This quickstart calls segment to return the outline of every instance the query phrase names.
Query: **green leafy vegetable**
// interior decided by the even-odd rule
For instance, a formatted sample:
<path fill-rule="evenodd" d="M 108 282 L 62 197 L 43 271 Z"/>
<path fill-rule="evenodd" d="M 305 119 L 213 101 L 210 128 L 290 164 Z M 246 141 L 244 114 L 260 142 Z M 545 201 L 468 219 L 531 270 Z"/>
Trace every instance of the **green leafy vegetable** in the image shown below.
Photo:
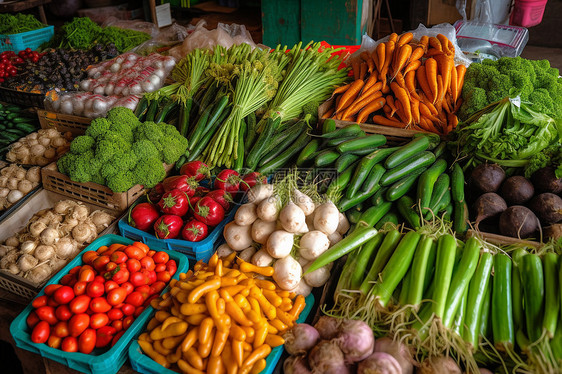
<path fill-rule="evenodd" d="M 39 21 L 32 15 L 28 15 L 20 13 L 13 15 L 4 13 L 0 13 L 0 34 L 8 35 L 26 32 L 35 30 L 43 28 L 47 26 Z"/>

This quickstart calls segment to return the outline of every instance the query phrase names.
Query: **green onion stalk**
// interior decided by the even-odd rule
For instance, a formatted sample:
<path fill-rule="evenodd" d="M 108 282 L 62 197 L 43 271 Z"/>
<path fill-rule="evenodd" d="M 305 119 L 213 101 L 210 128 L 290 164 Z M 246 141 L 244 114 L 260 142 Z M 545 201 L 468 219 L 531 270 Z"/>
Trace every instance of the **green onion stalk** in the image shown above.
<path fill-rule="evenodd" d="M 203 155 L 208 165 L 231 167 L 237 158 L 238 143 L 245 139 L 239 139 L 241 121 L 247 116 L 266 104 L 273 98 L 281 78 L 281 71 L 288 61 L 286 54 L 278 48 L 274 51 L 255 49 L 248 55 L 243 54 L 245 48 L 235 48 L 230 54 L 227 69 L 233 64 L 232 74 L 237 78 L 231 80 L 229 84 L 235 86 L 231 88 L 232 106 L 232 111 L 210 142 Z"/>

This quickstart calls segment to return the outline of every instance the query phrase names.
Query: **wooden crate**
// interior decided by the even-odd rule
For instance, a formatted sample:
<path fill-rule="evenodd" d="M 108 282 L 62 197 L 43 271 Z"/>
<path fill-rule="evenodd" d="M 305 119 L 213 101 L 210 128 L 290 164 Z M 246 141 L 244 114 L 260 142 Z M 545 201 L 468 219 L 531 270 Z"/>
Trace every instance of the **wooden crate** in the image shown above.
<path fill-rule="evenodd" d="M 145 188 L 141 185 L 135 185 L 127 191 L 118 193 L 113 191 L 106 186 L 90 182 L 84 183 L 74 182 L 67 176 L 61 173 L 57 169 L 55 162 L 43 168 L 41 172 L 43 185 L 45 189 L 88 203 L 102 207 L 114 212 L 121 213 L 134 203 L 138 198 L 144 194 Z M 174 165 L 165 165 L 166 172 L 169 173 L 172 169 Z"/>
<path fill-rule="evenodd" d="M 397 128 L 373 124 L 359 123 L 360 127 L 368 134 L 380 134 L 386 136 L 388 145 L 401 145 L 411 140 L 414 135 L 420 133 L 430 133 L 422 131 Z M 324 120 L 322 117 L 328 110 L 332 106 L 333 100 L 330 99 L 318 107 L 318 112 L 319 124 L 322 124 Z M 337 120 L 334 119 L 338 128 L 345 127 L 356 123 L 356 122 Z"/>
<path fill-rule="evenodd" d="M 475 236 L 481 237 L 483 239 L 487 242 L 494 245 L 501 246 L 515 245 L 535 248 L 539 248 L 542 244 L 536 241 L 524 240 L 516 238 L 495 234 L 477 231 L 471 229 L 466 232 L 466 238 L 469 238 Z"/>
<path fill-rule="evenodd" d="M 0 243 L 2 243 L 9 237 L 23 229 L 34 214 L 40 210 L 54 207 L 56 202 L 67 199 L 69 197 L 41 188 L 35 192 L 27 201 L 9 214 L 2 222 L 2 230 L 0 230 Z M 38 285 L 31 282 L 24 278 L 14 275 L 3 270 L 0 270 L 0 288 L 4 289 L 26 300 L 29 300 L 36 296 L 46 281 Z M 117 222 L 120 217 L 113 211 L 101 208 L 103 210 L 115 216 L 113 223 L 97 236 L 116 232 Z M 100 209 L 100 207 L 89 203 L 84 204 L 92 211 Z"/>
<path fill-rule="evenodd" d="M 38 109 L 37 112 L 38 118 L 42 129 L 54 128 L 62 133 L 71 132 L 74 137 L 81 135 L 83 135 L 93 119 L 84 117 L 59 113 L 52 112 L 40 109 Z"/>

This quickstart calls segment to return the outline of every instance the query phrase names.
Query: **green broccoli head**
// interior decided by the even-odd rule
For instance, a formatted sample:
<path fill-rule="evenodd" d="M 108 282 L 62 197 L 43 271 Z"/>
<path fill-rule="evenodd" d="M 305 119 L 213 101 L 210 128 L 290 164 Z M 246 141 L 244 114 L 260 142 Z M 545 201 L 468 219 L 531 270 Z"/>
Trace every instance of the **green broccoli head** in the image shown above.
<path fill-rule="evenodd" d="M 85 135 L 91 136 L 92 138 L 96 138 L 101 135 L 105 134 L 109 130 L 111 123 L 105 118 L 97 118 L 92 121 L 88 127 L 85 132 Z"/>
<path fill-rule="evenodd" d="M 110 129 L 110 131 L 119 134 L 126 141 L 130 143 L 134 142 L 133 141 L 133 133 L 131 128 L 127 122 L 119 121 L 121 122 L 111 122 Z"/>
<path fill-rule="evenodd" d="M 465 120 L 477 111 L 485 107 L 488 103 L 487 94 L 485 90 L 478 87 L 476 87 L 466 93 L 466 95 L 463 95 L 464 100 L 459 112 L 459 117 L 463 120 Z"/>
<path fill-rule="evenodd" d="M 130 150 L 126 152 L 119 152 L 110 157 L 110 159 L 101 166 L 100 171 L 102 177 L 107 179 L 121 173 L 132 170 L 135 166 L 139 160 L 137 156 Z"/>
<path fill-rule="evenodd" d="M 76 154 L 81 154 L 93 148 L 95 144 L 95 141 L 93 137 L 86 135 L 76 137 L 71 143 L 70 146 L 70 151 Z"/>
<path fill-rule="evenodd" d="M 172 164 L 176 162 L 185 152 L 188 146 L 188 142 L 186 138 L 181 135 L 176 128 L 172 125 L 162 123 L 160 125 L 162 130 L 163 136 L 160 140 L 160 144 L 162 148 L 161 153 L 162 151 L 163 160 L 165 163 Z"/>
<path fill-rule="evenodd" d="M 161 137 L 164 136 L 160 125 L 150 121 L 142 123 L 133 131 L 134 135 L 134 140 L 137 141 L 145 139 L 150 141 L 154 143 L 155 142 L 159 142 Z"/>
<path fill-rule="evenodd" d="M 507 75 L 510 77 L 512 84 L 512 88 L 510 91 L 510 96 L 513 97 L 519 95 L 522 100 L 527 100 L 531 92 L 533 92 L 534 88 L 529 76 L 525 71 L 510 70 Z"/>
<path fill-rule="evenodd" d="M 110 178 L 106 178 L 106 184 L 112 191 L 117 192 L 125 192 L 136 184 L 134 174 L 130 171 L 123 171 L 125 172 L 120 172 Z"/>
<path fill-rule="evenodd" d="M 91 181 L 91 164 L 94 157 L 94 150 L 89 150 L 77 156 L 69 166 L 68 169 L 68 175 L 72 181 L 83 183 Z"/>
<path fill-rule="evenodd" d="M 143 160 L 151 158 L 156 158 L 160 159 L 160 152 L 152 142 L 148 140 L 144 139 L 136 142 L 132 145 L 131 151 L 135 153 L 135 154 L 139 160 Z"/>
<path fill-rule="evenodd" d="M 113 123 L 120 123 L 127 124 L 132 129 L 136 128 L 140 123 L 140 122 L 131 109 L 123 107 L 116 107 L 108 111 L 106 118 Z"/>
<path fill-rule="evenodd" d="M 530 60 L 531 64 L 534 66 L 534 70 L 537 72 L 540 71 L 547 71 L 551 68 L 549 60 L 543 59 L 545 60 Z"/>
<path fill-rule="evenodd" d="M 71 165 L 73 165 L 78 155 L 75 154 L 71 152 L 67 152 L 67 153 L 57 160 L 57 166 L 58 170 L 60 173 L 68 175 Z"/>
<path fill-rule="evenodd" d="M 115 153 L 128 151 L 131 147 L 131 143 L 127 142 L 122 136 L 117 133 L 113 132 L 108 132 L 97 139 L 97 143 L 95 151 L 95 156 L 103 162 L 108 161 Z"/>
<path fill-rule="evenodd" d="M 142 185 L 147 188 L 151 188 L 161 181 L 165 178 L 166 174 L 162 161 L 157 158 L 149 158 L 138 163 L 132 171 L 132 173 L 135 177 L 135 182 Z"/>

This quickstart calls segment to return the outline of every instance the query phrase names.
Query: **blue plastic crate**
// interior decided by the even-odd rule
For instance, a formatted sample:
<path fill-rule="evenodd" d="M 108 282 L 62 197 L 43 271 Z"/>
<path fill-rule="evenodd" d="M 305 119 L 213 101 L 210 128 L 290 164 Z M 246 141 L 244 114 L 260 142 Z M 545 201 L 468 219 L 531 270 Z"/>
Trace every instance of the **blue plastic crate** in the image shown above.
<path fill-rule="evenodd" d="M 157 250 L 171 250 L 180 252 L 185 254 L 191 259 L 197 261 L 201 260 L 207 262 L 214 252 L 215 244 L 222 236 L 223 230 L 226 224 L 232 221 L 239 206 L 234 204 L 231 211 L 220 224 L 213 228 L 207 238 L 199 242 L 191 242 L 180 239 L 159 239 L 152 234 L 135 228 L 129 225 L 127 220 L 128 216 L 124 216 L 118 223 L 118 227 L 121 235 L 128 238 L 145 243 L 152 249 Z"/>
<path fill-rule="evenodd" d="M 14 320 L 10 326 L 10 332 L 14 339 L 17 346 L 63 364 L 71 368 L 84 373 L 105 374 L 111 374 L 116 373 L 127 359 L 127 349 L 132 340 L 146 323 L 153 310 L 150 306 L 147 307 L 112 348 L 97 348 L 90 354 L 75 352 L 71 353 L 52 348 L 45 344 L 39 344 L 31 342 L 29 329 L 26 323 L 26 319 L 33 309 L 29 304 Z M 82 264 L 82 253 L 91 250 L 96 250 L 101 246 L 114 243 L 131 244 L 132 240 L 115 235 L 109 234 L 95 240 L 51 279 L 45 286 L 56 283 L 74 267 Z M 189 267 L 188 259 L 182 253 L 168 252 L 169 256 L 177 262 L 177 271 L 172 278 L 179 279 L 179 274 L 187 271 Z M 44 289 L 37 295 L 40 296 L 44 294 Z"/>
<path fill-rule="evenodd" d="M 31 31 L 16 34 L 6 35 L 0 34 L 0 52 L 7 51 L 13 51 L 18 52 L 27 48 L 31 48 L 33 50 L 37 49 L 40 45 L 51 40 L 54 34 L 54 26 L 48 26 L 43 28 Z"/>
<path fill-rule="evenodd" d="M 129 347 L 129 359 L 133 369 L 142 374 L 175 374 L 176 372 L 166 368 L 157 363 L 148 356 L 143 353 L 136 339 Z M 266 359 L 267 367 L 259 374 L 272 374 L 278 362 L 282 355 L 284 350 L 283 346 L 275 347 Z M 298 318 L 297 323 L 304 323 L 311 311 L 315 301 L 313 294 L 309 294 L 306 298 L 306 306 Z"/>

